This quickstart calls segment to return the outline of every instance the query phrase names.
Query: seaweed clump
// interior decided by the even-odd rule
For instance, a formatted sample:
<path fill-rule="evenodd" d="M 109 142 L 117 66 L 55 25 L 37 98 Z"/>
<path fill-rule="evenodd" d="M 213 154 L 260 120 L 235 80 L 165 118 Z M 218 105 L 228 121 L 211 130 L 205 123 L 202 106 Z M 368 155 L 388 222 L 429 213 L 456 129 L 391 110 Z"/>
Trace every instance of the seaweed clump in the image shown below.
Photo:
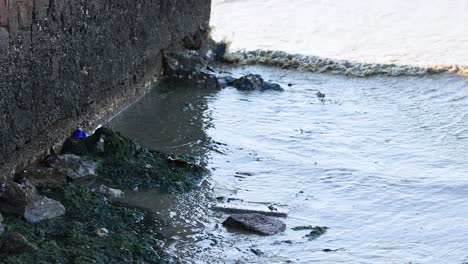
<path fill-rule="evenodd" d="M 206 174 L 206 169 L 194 163 L 196 159 L 183 155 L 173 156 L 143 147 L 138 144 L 129 138 L 108 128 L 100 128 L 92 135 L 85 139 L 68 139 L 65 143 L 62 149 L 62 154 L 73 154 L 90 158 L 98 161 L 98 178 L 111 187 L 142 190 L 158 188 L 165 191 L 187 191 L 197 186 L 198 181 Z"/>
<path fill-rule="evenodd" d="M 52 185 L 42 190 L 41 193 L 59 201 L 64 204 L 67 209 L 67 215 L 32 225 L 15 216 L 9 215 L 5 217 L 5 226 L 6 234 L 16 232 L 22 234 L 31 243 L 36 246 L 38 250 L 33 250 L 16 255 L 0 256 L 2 263 L 143 263 L 159 263 L 163 261 L 159 252 L 155 247 L 157 243 L 157 235 L 153 228 L 157 227 L 154 221 L 150 224 L 148 214 L 142 210 L 110 204 L 102 194 L 92 192 L 85 186 L 73 184 L 64 184 L 60 185 Z M 105 236 L 99 235 L 96 230 L 104 228 L 110 231 Z"/>

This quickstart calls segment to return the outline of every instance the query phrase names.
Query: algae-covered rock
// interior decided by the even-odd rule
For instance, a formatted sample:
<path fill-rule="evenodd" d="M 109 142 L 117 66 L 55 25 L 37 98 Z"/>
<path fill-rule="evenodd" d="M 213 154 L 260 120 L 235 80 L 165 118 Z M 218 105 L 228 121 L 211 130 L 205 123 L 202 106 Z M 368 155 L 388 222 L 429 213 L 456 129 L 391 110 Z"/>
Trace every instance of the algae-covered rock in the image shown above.
<path fill-rule="evenodd" d="M 157 244 L 156 223 L 148 220 L 147 212 L 108 203 L 102 194 L 91 192 L 86 186 L 73 184 L 53 185 L 42 190 L 41 194 L 59 201 L 67 208 L 67 214 L 62 217 L 34 224 L 30 224 L 20 218 L 13 215 L 5 215 L 5 234 L 2 238 L 0 243 L 5 244 L 10 233 L 20 233 L 32 244 L 37 246 L 37 250 L 27 251 L 20 254 L 6 256 L 1 258 L 1 263 L 112 263 L 160 263 L 160 255 L 155 247 Z M 109 231 L 109 235 L 100 237 L 96 235 L 95 230 L 104 227 Z"/>
<path fill-rule="evenodd" d="M 129 138 L 108 128 L 100 128 L 92 135 L 85 139 L 69 139 L 64 145 L 62 151 L 65 154 L 72 154 L 84 156 L 96 160 L 98 165 L 97 171 L 99 179 L 108 187 L 120 189 L 137 189 L 141 190 L 157 188 L 167 191 L 186 191 L 196 186 L 198 182 L 206 173 L 205 169 L 195 164 L 193 159 L 182 155 L 174 158 L 173 156 L 145 148 L 136 143 Z"/>

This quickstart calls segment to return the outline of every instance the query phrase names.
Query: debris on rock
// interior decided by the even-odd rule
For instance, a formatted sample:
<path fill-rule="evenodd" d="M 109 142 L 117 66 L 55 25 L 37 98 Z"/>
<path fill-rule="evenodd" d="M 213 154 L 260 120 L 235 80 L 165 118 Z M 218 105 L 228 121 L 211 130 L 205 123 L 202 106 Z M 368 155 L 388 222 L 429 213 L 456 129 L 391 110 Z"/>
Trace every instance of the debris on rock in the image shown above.
<path fill-rule="evenodd" d="M 77 128 L 73 133 L 71 137 L 75 139 L 83 139 L 88 137 L 87 133 L 81 128 Z"/>
<path fill-rule="evenodd" d="M 95 230 L 95 234 L 99 237 L 104 237 L 109 235 L 110 233 L 108 229 L 104 228 L 99 228 Z"/>
<path fill-rule="evenodd" d="M 116 189 L 110 188 L 104 185 L 101 185 L 99 188 L 99 192 L 110 197 L 114 198 L 118 198 L 123 196 L 124 194 L 124 192 L 118 189 Z"/>
<path fill-rule="evenodd" d="M 105 151 L 105 135 L 100 135 L 98 142 L 96 144 L 96 151 L 99 153 L 104 153 Z"/>
<path fill-rule="evenodd" d="M 3 240 L 3 241 L 0 246 L 0 254 L 3 255 L 11 255 L 20 254 L 25 252 L 37 250 L 37 246 L 36 246 L 28 241 L 22 234 L 15 232 L 8 234 Z"/>
<path fill-rule="evenodd" d="M 83 180 L 96 177 L 97 175 L 97 165 L 95 161 L 89 160 L 84 159 L 76 155 L 70 154 L 65 154 L 63 155 L 52 155 L 47 158 L 48 165 L 60 173 L 66 175 L 69 179 L 74 180 Z"/>
<path fill-rule="evenodd" d="M 265 236 L 273 235 L 286 230 L 286 224 L 279 220 L 272 217 L 267 216 L 259 214 L 235 214 L 227 218 L 222 224 L 227 227 L 239 229 L 251 232 L 261 235 L 267 235 Z"/>

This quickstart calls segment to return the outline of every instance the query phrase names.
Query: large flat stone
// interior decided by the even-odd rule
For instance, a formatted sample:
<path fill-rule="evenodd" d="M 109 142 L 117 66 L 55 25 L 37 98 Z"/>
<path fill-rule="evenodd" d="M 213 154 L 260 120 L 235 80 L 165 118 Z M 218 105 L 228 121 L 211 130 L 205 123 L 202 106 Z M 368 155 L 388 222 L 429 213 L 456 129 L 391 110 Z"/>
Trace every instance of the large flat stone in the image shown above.
<path fill-rule="evenodd" d="M 259 214 L 235 214 L 227 218 L 223 223 L 224 226 L 228 227 L 247 231 L 261 235 L 273 235 L 286 230 L 286 224 L 279 220 L 272 217 L 267 216 Z"/>

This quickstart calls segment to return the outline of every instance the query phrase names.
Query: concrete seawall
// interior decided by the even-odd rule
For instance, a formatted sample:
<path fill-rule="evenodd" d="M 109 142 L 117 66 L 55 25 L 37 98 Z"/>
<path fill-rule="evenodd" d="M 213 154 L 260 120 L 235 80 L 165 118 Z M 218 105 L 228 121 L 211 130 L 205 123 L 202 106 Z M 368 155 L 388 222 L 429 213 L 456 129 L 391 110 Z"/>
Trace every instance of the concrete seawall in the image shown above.
<path fill-rule="evenodd" d="M 183 39 L 189 39 L 208 28 L 211 0 L 98 0 L 94 1 L 80 0 L 0 0 L 0 178 L 8 177 L 18 169 L 32 161 L 50 147 L 61 142 L 77 126 L 90 128 L 144 93 L 162 75 L 162 51 L 179 48 Z"/>

